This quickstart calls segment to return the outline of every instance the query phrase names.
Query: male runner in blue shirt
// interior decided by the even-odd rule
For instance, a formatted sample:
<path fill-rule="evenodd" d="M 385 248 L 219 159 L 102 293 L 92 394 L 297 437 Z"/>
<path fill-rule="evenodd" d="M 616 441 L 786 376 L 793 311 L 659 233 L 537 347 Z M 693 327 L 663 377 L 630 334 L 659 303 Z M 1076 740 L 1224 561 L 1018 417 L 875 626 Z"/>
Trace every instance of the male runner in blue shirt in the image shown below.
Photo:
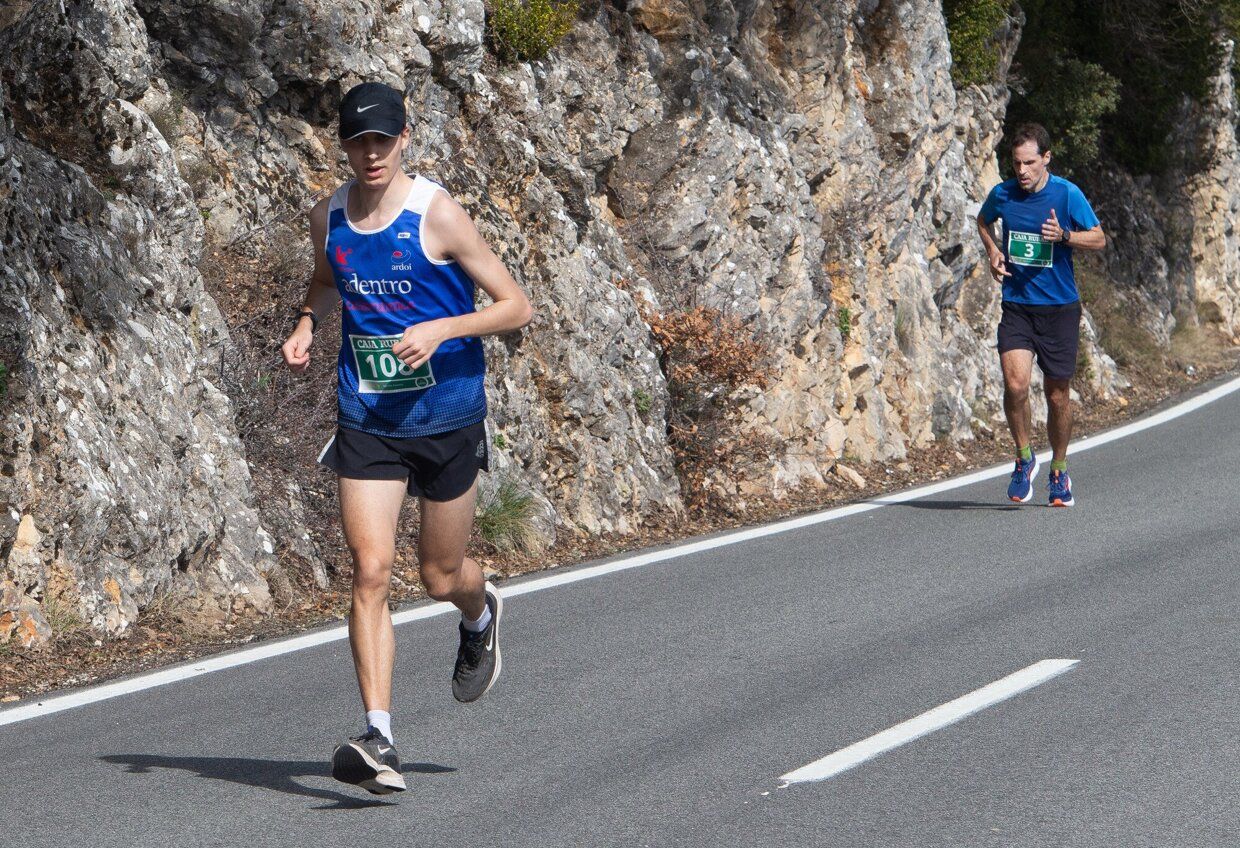
<path fill-rule="evenodd" d="M 343 528 L 354 564 L 349 636 L 367 721 L 366 732 L 337 747 L 333 757 L 333 776 L 381 795 L 406 789 L 392 737 L 390 709 L 395 637 L 387 605 L 398 518 L 406 494 L 419 497 L 421 516 L 418 544 L 420 576 L 428 595 L 461 609 L 460 642 L 452 683 L 454 697 L 465 703 L 487 692 L 502 668 L 497 638 L 503 601 L 475 561 L 464 556 L 474 519 L 478 472 L 487 468 L 483 350 L 480 336 L 510 332 L 528 324 L 534 314 L 524 293 L 482 238 L 467 213 L 435 182 L 403 172 L 402 156 L 410 137 L 402 93 L 385 85 L 367 82 L 350 89 L 339 106 L 339 138 L 356 177 L 310 211 L 315 271 L 295 329 L 282 348 L 285 361 L 296 374 L 306 371 L 315 328 L 321 316 L 342 303 L 342 342 L 338 359 L 338 430 L 318 459 L 338 474 Z M 475 283 L 494 301 L 475 312 Z"/>
<path fill-rule="evenodd" d="M 991 274 L 1002 286 L 1002 316 L 998 330 L 998 347 L 1005 384 L 1004 408 L 1018 453 L 1008 490 L 1010 500 L 1026 503 L 1032 496 L 1032 481 L 1038 466 L 1029 440 L 1032 429 L 1029 384 L 1035 355 L 1043 373 L 1048 407 L 1048 432 L 1054 453 L 1048 483 L 1050 506 L 1072 506 L 1075 502 L 1066 466 L 1072 423 L 1070 384 L 1076 367 L 1081 307 L 1074 276 L 1072 256 L 1075 249 L 1102 250 L 1107 242 L 1095 213 L 1078 186 L 1047 171 L 1051 158 L 1048 132 L 1037 123 L 1019 126 L 1010 141 L 1015 177 L 993 188 L 977 216 L 978 229 L 989 258 Z M 1002 218 L 1002 242 L 997 244 L 991 227 Z"/>

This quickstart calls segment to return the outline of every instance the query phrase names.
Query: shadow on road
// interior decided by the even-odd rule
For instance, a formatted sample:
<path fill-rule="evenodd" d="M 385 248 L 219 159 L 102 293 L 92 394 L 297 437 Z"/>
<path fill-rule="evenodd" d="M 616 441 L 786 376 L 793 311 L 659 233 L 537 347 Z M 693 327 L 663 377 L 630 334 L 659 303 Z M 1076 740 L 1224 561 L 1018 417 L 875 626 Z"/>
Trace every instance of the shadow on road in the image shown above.
<path fill-rule="evenodd" d="M 887 506 L 907 507 L 917 509 L 940 510 L 972 510 L 1015 511 L 1023 507 L 1015 503 L 1005 504 L 998 504 L 991 502 L 984 502 L 953 500 L 940 500 L 936 501 L 920 500 L 889 502 L 885 502 L 880 499 L 875 503 L 883 503 Z"/>
<path fill-rule="evenodd" d="M 352 809 L 364 807 L 391 805 L 389 801 L 376 798 L 354 796 L 331 790 L 308 787 L 297 781 L 298 777 L 324 777 L 330 775 L 330 765 L 324 760 L 306 761 L 269 760 L 220 757 L 182 757 L 136 754 L 102 756 L 101 761 L 126 766 L 129 774 L 144 774 L 156 769 L 177 769 L 196 773 L 200 777 L 224 781 L 334 802 L 315 809 Z M 402 773 L 434 774 L 454 772 L 455 768 L 429 763 L 405 763 Z"/>

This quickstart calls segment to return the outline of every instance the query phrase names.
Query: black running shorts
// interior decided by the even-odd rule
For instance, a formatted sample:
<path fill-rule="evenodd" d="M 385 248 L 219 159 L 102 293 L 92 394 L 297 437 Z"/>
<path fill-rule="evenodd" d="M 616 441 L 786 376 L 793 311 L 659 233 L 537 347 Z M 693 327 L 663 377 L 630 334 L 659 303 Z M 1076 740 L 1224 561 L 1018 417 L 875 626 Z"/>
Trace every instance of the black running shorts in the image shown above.
<path fill-rule="evenodd" d="M 320 454 L 318 461 L 344 478 L 367 480 L 407 480 L 407 493 L 434 501 L 449 501 L 467 492 L 474 483 L 479 470 L 489 470 L 485 423 L 481 422 L 444 433 L 412 438 L 390 438 L 341 427 Z"/>
<path fill-rule="evenodd" d="M 1017 349 L 1033 351 L 1045 377 L 1060 380 L 1069 380 L 1075 374 L 1080 331 L 1081 305 L 1079 301 L 1071 304 L 1050 306 L 1036 306 L 1004 302 L 998 330 L 998 350 L 1000 354 Z"/>

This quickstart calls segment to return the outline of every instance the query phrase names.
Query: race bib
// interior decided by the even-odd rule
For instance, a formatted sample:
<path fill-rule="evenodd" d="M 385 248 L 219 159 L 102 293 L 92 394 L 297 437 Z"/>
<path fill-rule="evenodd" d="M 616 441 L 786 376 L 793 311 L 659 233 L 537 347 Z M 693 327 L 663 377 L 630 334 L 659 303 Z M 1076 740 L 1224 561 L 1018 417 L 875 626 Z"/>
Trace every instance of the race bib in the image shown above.
<path fill-rule="evenodd" d="M 1008 240 L 1008 254 L 1012 264 L 1044 268 L 1053 266 L 1053 258 L 1054 244 L 1043 239 L 1040 234 L 1009 231 Z"/>
<path fill-rule="evenodd" d="M 391 349 L 403 336 L 368 336 L 348 335 L 356 367 L 360 393 L 390 393 L 420 390 L 436 385 L 429 361 L 416 369 L 412 369 L 392 353 Z"/>

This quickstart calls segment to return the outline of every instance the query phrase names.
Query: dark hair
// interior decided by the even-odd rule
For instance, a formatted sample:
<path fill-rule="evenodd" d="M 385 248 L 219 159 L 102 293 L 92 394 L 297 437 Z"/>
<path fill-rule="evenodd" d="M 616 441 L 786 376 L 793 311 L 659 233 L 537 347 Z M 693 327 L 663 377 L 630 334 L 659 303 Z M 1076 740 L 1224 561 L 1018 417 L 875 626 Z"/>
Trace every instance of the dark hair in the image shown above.
<path fill-rule="evenodd" d="M 1014 151 L 1017 147 L 1030 141 L 1036 142 L 1039 155 L 1044 155 L 1050 148 L 1050 138 L 1048 132 L 1042 125 L 1035 123 L 1024 123 L 1017 127 L 1011 138 L 1009 149 Z"/>

